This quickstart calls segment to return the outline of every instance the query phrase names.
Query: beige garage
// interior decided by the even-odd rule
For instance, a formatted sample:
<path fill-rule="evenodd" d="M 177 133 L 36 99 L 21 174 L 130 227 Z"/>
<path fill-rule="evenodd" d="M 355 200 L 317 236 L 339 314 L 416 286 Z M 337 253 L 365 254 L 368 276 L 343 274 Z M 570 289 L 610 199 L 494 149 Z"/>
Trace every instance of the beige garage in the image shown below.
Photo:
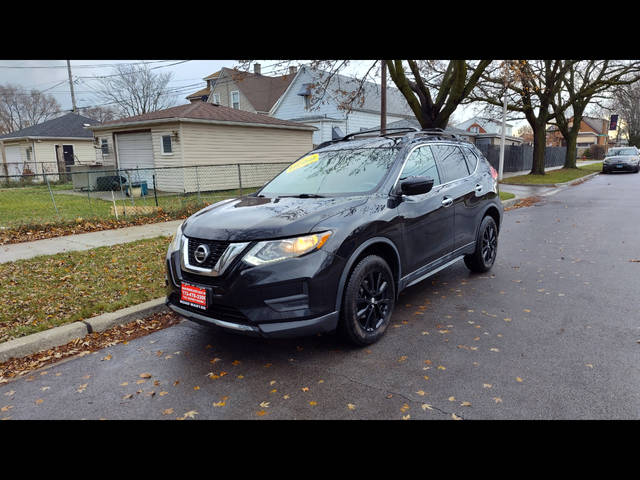
<path fill-rule="evenodd" d="M 103 145 L 103 158 L 105 163 L 127 171 L 132 174 L 140 174 L 140 179 L 145 181 L 144 174 L 150 188 L 153 184 L 149 179 L 154 173 L 157 190 L 169 192 L 190 192 L 238 188 L 241 182 L 243 187 L 260 186 L 283 169 L 283 165 L 292 162 L 312 149 L 312 135 L 315 127 L 208 103 L 198 102 L 90 127 L 98 144 Z M 155 166 L 155 170 L 143 170 Z"/>

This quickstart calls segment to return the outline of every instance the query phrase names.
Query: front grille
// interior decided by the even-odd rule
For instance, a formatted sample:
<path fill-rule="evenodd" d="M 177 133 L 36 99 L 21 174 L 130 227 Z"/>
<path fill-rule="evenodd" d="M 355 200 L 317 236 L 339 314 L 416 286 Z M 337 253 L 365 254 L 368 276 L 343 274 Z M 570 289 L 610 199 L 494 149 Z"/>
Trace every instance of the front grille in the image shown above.
<path fill-rule="evenodd" d="M 227 241 L 222 241 L 208 240 L 193 238 L 188 238 L 188 256 L 189 264 L 202 268 L 213 269 L 222 254 L 231 243 Z M 195 260 L 194 253 L 197 247 L 202 244 L 206 244 L 210 251 L 209 255 L 203 263 L 199 263 Z"/>
<path fill-rule="evenodd" d="M 214 301 L 206 311 L 179 302 L 179 294 L 175 294 L 175 300 L 172 301 L 181 308 L 196 313 L 214 318 L 218 320 L 228 321 L 232 323 L 247 324 L 251 324 L 246 316 L 241 311 L 234 307 L 217 303 Z"/>

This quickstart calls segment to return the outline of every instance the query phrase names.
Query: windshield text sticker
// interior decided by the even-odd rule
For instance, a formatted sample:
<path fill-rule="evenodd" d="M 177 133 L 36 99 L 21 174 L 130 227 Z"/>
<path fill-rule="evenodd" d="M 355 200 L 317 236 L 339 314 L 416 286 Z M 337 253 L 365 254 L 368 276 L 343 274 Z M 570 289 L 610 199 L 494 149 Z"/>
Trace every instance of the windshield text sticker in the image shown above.
<path fill-rule="evenodd" d="M 289 173 L 297 169 L 301 168 L 318 161 L 319 159 L 319 154 L 315 153 L 317 154 L 308 155 L 300 159 L 287 168 L 286 172 Z"/>

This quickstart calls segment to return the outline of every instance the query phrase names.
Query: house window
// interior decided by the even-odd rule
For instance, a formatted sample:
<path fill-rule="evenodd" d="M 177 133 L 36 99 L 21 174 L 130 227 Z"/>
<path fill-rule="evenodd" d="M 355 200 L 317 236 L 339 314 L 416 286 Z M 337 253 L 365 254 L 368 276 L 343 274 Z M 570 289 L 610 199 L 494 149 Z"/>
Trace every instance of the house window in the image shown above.
<path fill-rule="evenodd" d="M 31 151 L 32 147 L 27 147 L 25 151 L 26 151 L 26 160 L 27 162 L 31 162 Z"/>
<path fill-rule="evenodd" d="M 218 104 L 220 104 L 220 94 L 216 93 L 217 94 L 213 94 L 213 103 Z"/>
<path fill-rule="evenodd" d="M 163 135 L 161 145 L 162 143 L 162 154 L 172 154 L 172 142 L 171 135 Z"/>
<path fill-rule="evenodd" d="M 303 105 L 305 110 L 309 110 L 311 105 L 311 99 L 310 95 L 304 95 L 303 97 L 302 95 L 303 101 Z"/>
<path fill-rule="evenodd" d="M 232 91 L 231 94 L 231 104 L 232 108 L 237 109 L 239 109 L 239 91 Z"/>
<path fill-rule="evenodd" d="M 470 127 L 469 131 L 473 133 L 479 133 L 479 127 L 477 126 L 473 126 L 471 127 Z"/>
<path fill-rule="evenodd" d="M 103 138 L 102 140 L 101 138 L 101 150 L 103 155 L 108 155 L 109 153 L 109 149 L 108 140 Z"/>

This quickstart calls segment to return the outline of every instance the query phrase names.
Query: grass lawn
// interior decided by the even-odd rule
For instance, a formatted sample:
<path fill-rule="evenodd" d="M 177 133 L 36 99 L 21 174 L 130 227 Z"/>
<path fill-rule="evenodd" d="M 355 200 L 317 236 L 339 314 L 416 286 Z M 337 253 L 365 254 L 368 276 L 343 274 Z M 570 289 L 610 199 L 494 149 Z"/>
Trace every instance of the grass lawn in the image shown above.
<path fill-rule="evenodd" d="M 69 190 L 71 185 L 52 185 L 53 194 L 58 212 L 57 214 L 46 184 L 21 188 L 8 188 L 0 189 L 0 226 L 7 227 L 13 227 L 26 224 L 31 225 L 50 223 L 74 222 L 78 217 L 85 220 L 110 219 L 116 218 L 112 213 L 112 202 L 99 199 L 95 193 L 88 195 L 74 195 L 62 193 L 61 190 Z M 182 213 L 187 209 L 195 211 L 207 204 L 253 192 L 254 188 L 247 188 L 223 191 L 203 193 L 199 196 L 195 193 L 158 196 L 158 206 L 162 208 L 165 213 Z M 147 196 L 134 198 L 135 206 L 155 206 L 155 200 L 152 194 Z M 116 204 L 120 206 L 124 203 L 125 207 L 131 206 L 131 199 L 117 200 Z M 132 216 L 128 212 L 127 217 Z"/>
<path fill-rule="evenodd" d="M 531 175 L 529 174 L 506 178 L 501 181 L 502 184 L 528 184 L 532 185 L 541 184 L 551 184 L 567 182 L 602 170 L 602 162 L 600 162 L 579 167 L 575 169 L 559 169 L 547 171 L 545 175 Z"/>
<path fill-rule="evenodd" d="M 144 302 L 164 295 L 164 259 L 171 237 L 156 238 L 84 251 L 69 252 L 0 264 L 0 326 L 0 343 L 8 340 Z"/>
<path fill-rule="evenodd" d="M 503 201 L 508 200 L 515 197 L 515 194 L 508 192 L 499 191 L 500 200 Z"/>

